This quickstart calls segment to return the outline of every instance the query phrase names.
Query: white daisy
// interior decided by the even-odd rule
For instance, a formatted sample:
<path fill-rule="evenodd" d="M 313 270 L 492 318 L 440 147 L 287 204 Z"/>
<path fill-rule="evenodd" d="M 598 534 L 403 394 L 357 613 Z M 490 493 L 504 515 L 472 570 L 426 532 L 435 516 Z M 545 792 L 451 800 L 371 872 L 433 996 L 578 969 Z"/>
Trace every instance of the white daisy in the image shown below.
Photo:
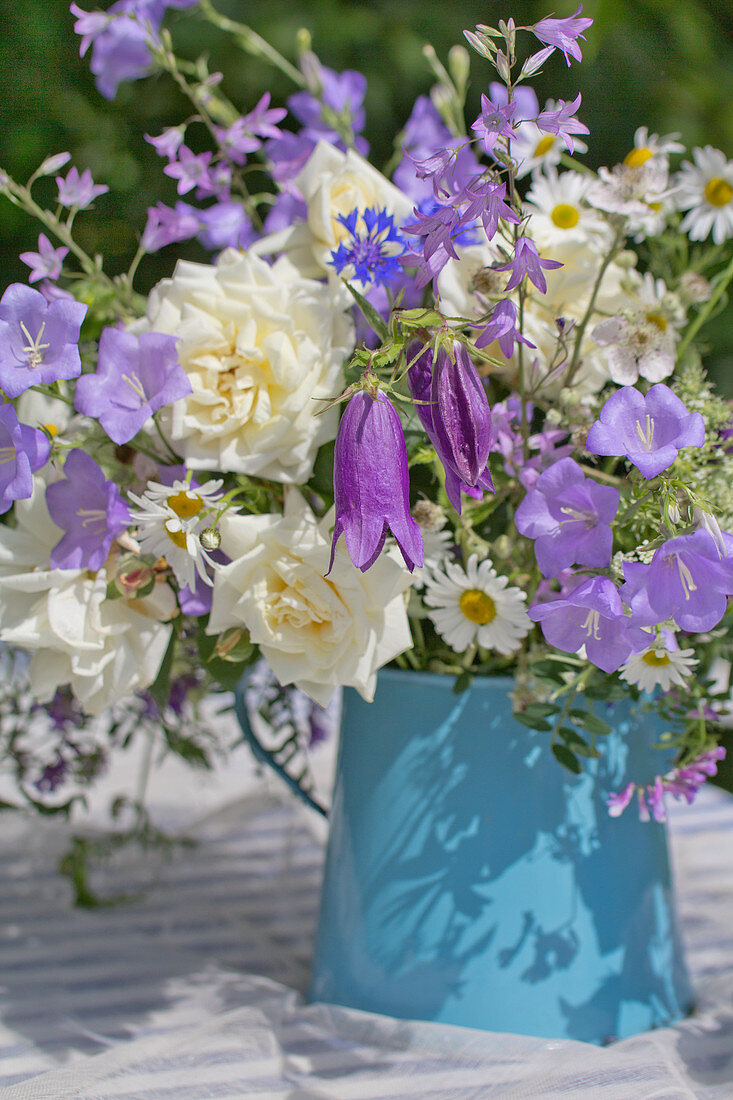
<path fill-rule="evenodd" d="M 675 349 L 678 337 L 677 328 L 684 322 L 684 313 L 678 298 L 667 291 L 665 283 L 647 273 L 630 294 L 636 298 L 636 309 L 625 311 L 624 315 L 611 317 L 593 328 L 592 338 L 601 347 L 609 346 L 608 363 L 611 377 L 618 385 L 633 385 L 640 376 L 655 384 L 672 373 L 675 363 Z"/>
<path fill-rule="evenodd" d="M 682 164 L 680 171 L 673 181 L 674 187 L 673 196 L 676 208 L 687 211 L 681 224 L 681 229 L 689 234 L 690 240 L 703 240 L 712 232 L 713 243 L 720 244 L 733 235 L 733 160 L 727 161 L 722 152 L 709 145 L 704 148 L 693 148 L 693 164 L 687 161 Z"/>
<path fill-rule="evenodd" d="M 627 220 L 627 230 L 638 240 L 657 234 L 665 227 L 669 204 L 667 199 L 669 178 L 666 158 L 653 156 L 638 165 L 622 163 L 611 170 L 605 167 L 598 168 L 598 179 L 591 182 L 586 197 L 591 205 L 611 213 L 622 214 Z"/>
<path fill-rule="evenodd" d="M 649 693 L 659 687 L 666 692 L 674 685 L 683 687 L 697 662 L 692 648 L 681 650 L 673 647 L 677 643 L 657 640 L 652 646 L 640 653 L 632 655 L 621 668 L 619 677 Z"/>
<path fill-rule="evenodd" d="M 456 653 L 465 652 L 472 643 L 508 655 L 516 651 L 532 626 L 525 609 L 526 593 L 516 587 L 508 587 L 507 577 L 497 575 L 488 558 L 478 565 L 475 553 L 469 559 L 465 569 L 453 562 L 446 562 L 441 566 L 426 570 L 426 585 L 423 600 L 426 605 L 435 609 L 427 613 L 439 634 Z"/>
<path fill-rule="evenodd" d="M 653 158 L 666 158 L 673 153 L 681 153 L 685 151 L 685 146 L 675 139 L 681 136 L 677 133 L 661 136 L 654 134 L 650 134 L 647 127 L 641 127 L 636 130 L 634 137 L 634 146 L 624 158 L 623 164 L 631 168 L 640 167 Z"/>
<path fill-rule="evenodd" d="M 186 481 L 175 481 L 171 487 L 150 481 L 141 497 L 129 491 L 128 495 L 138 509 L 131 513 L 133 522 L 137 527 L 136 538 L 141 553 L 165 558 L 181 587 L 195 588 L 197 575 L 209 586 L 214 585 L 205 566 L 216 569 L 216 564 L 202 544 L 200 536 L 207 525 L 205 517 L 220 496 L 221 481 L 211 481 L 202 486 L 192 487 Z"/>
<path fill-rule="evenodd" d="M 527 209 L 531 216 L 530 234 L 539 248 L 551 248 L 555 245 L 575 241 L 589 245 L 600 251 L 605 251 L 612 240 L 612 230 L 596 209 L 589 206 L 584 199 L 592 178 L 570 170 L 559 175 L 554 166 L 548 164 L 543 173 L 536 173 L 526 197 Z"/>

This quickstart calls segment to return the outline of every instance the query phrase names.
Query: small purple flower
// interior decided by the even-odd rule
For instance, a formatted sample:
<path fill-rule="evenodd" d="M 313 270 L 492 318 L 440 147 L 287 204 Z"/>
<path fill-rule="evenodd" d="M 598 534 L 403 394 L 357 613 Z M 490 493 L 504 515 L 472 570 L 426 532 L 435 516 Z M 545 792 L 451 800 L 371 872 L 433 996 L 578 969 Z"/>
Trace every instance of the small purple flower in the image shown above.
<path fill-rule="evenodd" d="M 653 816 L 655 821 L 666 821 L 666 813 L 664 805 L 664 795 L 669 793 L 678 800 L 684 798 L 687 803 L 691 804 L 707 778 L 717 773 L 718 762 L 726 757 L 725 747 L 719 746 L 701 754 L 682 768 L 674 768 L 663 776 L 656 776 L 653 783 L 638 788 L 632 780 L 621 792 L 611 793 L 606 800 L 610 816 L 616 817 L 621 815 L 636 793 L 638 797 L 639 816 L 642 821 L 647 822 Z"/>
<path fill-rule="evenodd" d="M 573 117 L 581 104 L 581 97 L 580 92 L 572 102 L 567 103 L 563 100 L 559 100 L 557 110 L 545 110 L 539 114 L 535 124 L 541 131 L 560 136 L 565 143 L 571 154 L 574 153 L 574 143 L 571 135 L 578 134 L 589 134 L 588 127 Z"/>
<path fill-rule="evenodd" d="M 452 356 L 441 348 L 433 365 L 431 391 L 432 415 L 434 430 L 443 452 L 451 456 L 454 467 L 462 481 L 474 487 L 486 468 L 492 442 L 491 413 L 485 388 L 465 347 L 455 342 Z"/>
<path fill-rule="evenodd" d="M 515 254 L 512 260 L 502 265 L 494 265 L 494 270 L 501 271 L 511 270 L 512 274 L 509 281 L 504 289 L 508 292 L 516 288 L 526 275 L 542 294 L 546 293 L 547 287 L 542 269 L 555 269 L 563 266 L 562 262 L 546 259 L 539 256 L 534 242 L 526 236 L 521 236 L 517 242 Z"/>
<path fill-rule="evenodd" d="M 199 239 L 205 248 L 216 251 L 229 247 L 244 249 L 256 239 L 257 235 L 241 202 L 232 200 L 219 203 L 197 212 L 200 224 Z"/>
<path fill-rule="evenodd" d="M 621 589 L 621 595 L 632 611 L 633 621 L 640 626 L 651 626 L 672 618 L 681 629 L 690 632 L 710 631 L 722 618 L 727 608 L 727 596 L 733 592 L 733 560 L 721 557 L 712 535 L 704 528 L 669 540 L 656 551 L 650 564 L 624 563 L 625 582 Z"/>
<path fill-rule="evenodd" d="M 151 71 L 152 64 L 150 30 L 154 34 L 159 29 L 166 7 L 165 0 L 117 0 L 105 13 L 105 24 L 91 22 L 92 16 L 98 13 L 85 13 L 79 8 L 73 14 L 87 17 L 75 25 L 77 33 L 83 33 L 82 52 L 92 43 L 92 54 L 90 68 L 100 93 L 108 99 L 113 99 L 120 83 L 141 78 Z"/>
<path fill-rule="evenodd" d="M 477 348 L 483 348 L 494 341 L 498 342 L 504 356 L 508 359 L 512 357 L 514 350 L 514 342 L 518 341 L 532 348 L 537 347 L 522 335 L 517 328 L 517 314 L 516 307 L 510 299 L 502 299 L 495 306 L 488 321 L 482 325 L 481 332 L 475 342 Z"/>
<path fill-rule="evenodd" d="M 461 494 L 464 493 L 476 499 L 481 499 L 484 491 L 493 491 L 494 487 L 490 472 L 487 465 L 474 484 L 469 484 L 461 478 L 456 467 L 451 449 L 447 448 L 436 430 L 434 419 L 436 408 L 432 398 L 433 352 L 428 348 L 417 358 L 408 371 L 408 383 L 412 397 L 416 400 L 415 408 L 422 425 L 436 452 L 445 472 L 445 490 L 450 502 L 460 515 L 462 507 Z M 408 350 L 408 359 L 414 359 L 416 348 Z"/>
<path fill-rule="evenodd" d="M 68 452 L 63 468 L 64 478 L 46 486 L 46 501 L 51 519 L 66 532 L 51 552 L 50 563 L 53 569 L 100 569 L 106 560 L 113 539 L 130 525 L 132 518 L 126 505 L 122 502 L 119 489 L 114 482 L 106 480 L 102 471 L 95 461 L 80 448 Z"/>
<path fill-rule="evenodd" d="M 613 537 L 610 525 L 617 511 L 620 497 L 618 490 L 585 477 L 579 465 L 570 457 L 562 459 L 543 472 L 517 509 L 515 520 L 518 532 L 535 541 L 535 555 L 540 569 L 546 577 L 552 577 L 576 563 L 601 568 L 610 565 Z"/>
<path fill-rule="evenodd" d="M 61 299 L 50 302 L 38 291 L 20 284 L 11 284 L 0 301 L 0 385 L 8 397 L 15 398 L 33 385 L 78 377 L 81 367 L 78 345 L 81 325 L 88 307 L 73 300 Z"/>
<path fill-rule="evenodd" d="M 515 123 L 536 119 L 539 109 L 537 97 L 533 89 L 527 85 L 521 84 L 513 87 L 513 101 L 516 105 L 517 109 L 513 119 Z M 489 88 L 491 100 L 498 106 L 506 106 L 508 99 L 506 86 L 498 80 L 490 83 Z"/>
<path fill-rule="evenodd" d="M 241 165 L 245 164 L 249 153 L 259 149 L 262 143 L 262 138 L 279 139 L 284 135 L 276 124 L 284 119 L 287 113 L 286 108 L 269 108 L 270 93 L 266 91 L 253 110 L 238 119 L 227 128 L 216 128 L 216 134 L 221 146 L 227 157 L 235 163 Z"/>
<path fill-rule="evenodd" d="M 586 40 L 583 32 L 591 26 L 593 19 L 586 17 L 577 18 L 582 11 L 582 3 L 576 11 L 573 16 L 562 18 L 544 18 L 530 28 L 539 40 L 560 50 L 564 54 L 568 67 L 570 63 L 570 55 L 578 61 L 582 61 L 582 54 L 577 39 Z"/>
<path fill-rule="evenodd" d="M 110 20 L 110 16 L 103 12 L 87 12 L 73 1 L 70 5 L 71 14 L 77 19 L 74 25 L 74 32 L 81 36 L 80 51 L 80 56 L 84 57 L 89 47 L 93 42 L 106 28 Z"/>
<path fill-rule="evenodd" d="M 514 101 L 497 106 L 489 97 L 481 93 L 481 115 L 471 124 L 471 129 L 480 134 L 485 151 L 491 153 L 499 137 L 513 138 L 517 135 L 510 124 L 517 110 L 517 105 Z"/>
<path fill-rule="evenodd" d="M 86 169 L 81 175 L 73 165 L 69 170 L 66 177 L 55 177 L 58 188 L 58 202 L 63 206 L 83 209 L 88 208 L 95 198 L 109 191 L 109 187 L 105 185 L 95 185 L 90 170 Z"/>
<path fill-rule="evenodd" d="M 138 337 L 126 331 L 108 327 L 103 330 L 99 343 L 97 372 L 80 377 L 75 392 L 75 408 L 84 415 L 97 418 L 114 443 L 123 444 L 129 441 L 159 408 L 191 393 L 191 385 L 178 361 L 175 337 L 156 333 L 143 333 Z"/>
<path fill-rule="evenodd" d="M 397 258 L 406 252 L 406 243 L 397 230 L 393 217 L 385 209 L 369 208 L 361 212 L 356 208 L 346 216 L 340 215 L 336 218 L 347 229 L 349 236 L 341 241 L 337 249 L 331 252 L 330 262 L 338 274 L 348 279 L 355 278 L 364 286 L 369 284 L 386 285 L 394 282 L 402 275 L 402 267 Z"/>
<path fill-rule="evenodd" d="M 19 423 L 12 402 L 0 403 L 0 513 L 7 512 L 14 500 L 30 498 L 33 490 L 33 473 L 45 464 L 49 456 L 50 444 L 46 434 L 27 425 Z"/>
<path fill-rule="evenodd" d="M 352 396 L 339 424 L 334 457 L 334 488 L 336 519 L 333 536 L 329 572 L 332 568 L 338 539 L 343 532 L 351 560 L 363 573 L 375 562 L 383 547 L 389 529 L 393 533 L 410 573 L 424 561 L 421 529 L 410 515 L 408 466 L 404 436 L 399 416 L 385 395 L 380 392 L 375 397 L 363 389 Z"/>
<path fill-rule="evenodd" d="M 182 143 L 184 138 L 184 126 L 166 128 L 161 134 L 156 137 L 146 134 L 144 135 L 146 140 L 154 147 L 159 156 L 171 160 L 175 158 Z"/>
<path fill-rule="evenodd" d="M 631 652 L 637 652 L 648 646 L 649 636 L 645 631 L 631 624 L 624 614 L 620 595 L 612 581 L 605 577 L 592 577 L 580 583 L 562 599 L 534 604 L 527 613 L 534 622 L 540 622 L 545 639 L 551 645 L 563 651 L 574 653 L 584 646 L 589 661 L 607 673 L 617 670 L 626 660 Z"/>
<path fill-rule="evenodd" d="M 701 446 L 704 442 L 704 422 L 700 413 L 690 413 L 679 398 L 664 383 L 656 383 L 645 396 L 633 386 L 625 386 L 613 393 L 603 406 L 599 419 L 591 426 L 586 443 L 587 451 L 599 455 L 626 456 L 641 472 L 645 478 L 652 478 L 673 464 L 680 449 L 687 446 Z"/>
<path fill-rule="evenodd" d="M 317 74 L 320 91 L 319 98 L 307 91 L 297 92 L 287 99 L 287 107 L 304 128 L 304 134 L 315 143 L 319 140 L 325 140 L 343 150 L 345 146 L 341 136 L 333 124 L 333 117 L 337 116 L 346 121 L 351 129 L 356 150 L 364 156 L 368 153 L 369 145 L 360 135 L 365 125 L 366 119 L 363 103 L 366 92 L 366 77 L 358 71 L 348 70 L 339 73 L 319 64 Z"/>
<path fill-rule="evenodd" d="M 141 242 L 146 253 L 152 253 L 172 243 L 192 238 L 198 234 L 200 228 L 199 213 L 186 203 L 178 202 L 174 210 L 159 202 L 155 207 L 148 208 L 148 215 Z"/>
<path fill-rule="evenodd" d="M 186 145 L 181 145 L 178 152 L 179 159 L 168 164 L 163 170 L 166 175 L 178 180 L 177 191 L 180 196 L 196 188 L 210 188 L 209 168 L 212 157 L 212 152 L 206 152 L 196 155 Z"/>
<path fill-rule="evenodd" d="M 45 278 L 53 280 L 57 279 L 61 272 L 63 259 L 68 253 L 69 249 L 65 247 L 54 248 L 51 242 L 44 234 L 40 234 L 38 240 L 38 252 L 25 252 L 19 255 L 20 260 L 32 269 L 29 278 L 30 284 Z"/>

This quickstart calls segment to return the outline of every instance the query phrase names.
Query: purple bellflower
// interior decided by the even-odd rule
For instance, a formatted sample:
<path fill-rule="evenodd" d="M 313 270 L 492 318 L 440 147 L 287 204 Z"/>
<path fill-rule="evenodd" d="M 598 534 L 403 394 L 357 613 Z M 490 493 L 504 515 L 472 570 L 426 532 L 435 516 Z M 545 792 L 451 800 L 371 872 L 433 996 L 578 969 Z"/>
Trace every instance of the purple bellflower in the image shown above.
<path fill-rule="evenodd" d="M 165 174 L 177 180 L 177 193 L 182 196 L 195 188 L 210 187 L 209 167 L 212 156 L 212 152 L 206 152 L 196 155 L 186 145 L 181 145 L 178 151 L 178 160 L 170 163 L 163 169 Z"/>
<path fill-rule="evenodd" d="M 244 165 L 250 152 L 255 151 L 261 147 L 263 138 L 279 139 L 284 135 L 276 124 L 284 119 L 287 113 L 286 108 L 270 108 L 270 93 L 266 92 L 258 102 L 253 110 L 237 119 L 227 128 L 216 128 L 215 132 L 222 148 L 228 158 L 238 165 Z"/>
<path fill-rule="evenodd" d="M 588 434 L 586 447 L 589 452 L 599 455 L 626 456 L 641 472 L 645 478 L 652 478 L 673 464 L 680 449 L 687 446 L 701 446 L 704 441 L 704 422 L 700 413 L 690 413 L 680 399 L 664 383 L 657 383 L 644 395 L 634 387 L 626 386 L 619 389 L 605 402 L 600 414 L 600 419 L 594 422 Z"/>
<path fill-rule="evenodd" d="M 64 206 L 84 209 L 90 206 L 95 198 L 110 191 L 107 185 L 95 185 L 89 168 L 85 170 L 80 175 L 76 167 L 71 167 L 66 177 L 55 177 L 58 188 L 58 203 Z"/>
<path fill-rule="evenodd" d="M 159 202 L 155 207 L 148 208 L 148 217 L 143 231 L 141 243 L 147 253 L 153 253 L 172 243 L 189 239 L 197 235 L 200 229 L 199 212 L 187 204 L 179 201 L 174 208 L 170 208 Z"/>
<path fill-rule="evenodd" d="M 95 461 L 80 448 L 68 453 L 63 469 L 64 479 L 47 485 L 46 501 L 51 519 L 66 532 L 50 554 L 50 566 L 55 569 L 101 569 L 106 559 L 113 539 L 130 525 L 132 518 L 126 505 L 122 502 L 119 489 L 114 482 L 106 480 L 102 471 Z"/>
<path fill-rule="evenodd" d="M 338 248 L 331 252 L 330 264 L 334 267 L 337 273 L 347 279 L 355 278 L 364 286 L 369 284 L 386 285 L 395 282 L 401 275 L 403 269 L 397 258 L 405 253 L 407 246 L 397 230 L 393 216 L 387 213 L 386 209 L 369 208 L 361 212 L 355 208 L 347 216 L 339 215 L 336 219 L 348 230 L 348 237 L 340 242 Z"/>
<path fill-rule="evenodd" d="M 28 282 L 33 283 L 45 278 L 53 280 L 58 278 L 62 269 L 62 261 L 70 249 L 63 247 L 55 248 L 45 234 L 40 234 L 38 240 L 38 252 L 25 252 L 20 254 L 19 259 L 32 269 Z"/>
<path fill-rule="evenodd" d="M 156 333 L 143 333 L 138 337 L 127 331 L 107 327 L 100 337 L 97 372 L 80 377 L 75 390 L 75 408 L 84 415 L 97 418 L 114 443 L 123 444 L 129 441 L 159 408 L 191 393 L 191 385 L 178 361 L 175 337 Z"/>
<path fill-rule="evenodd" d="M 256 238 L 257 234 L 241 202 L 232 200 L 215 204 L 207 208 L 197 211 L 200 227 L 198 237 L 205 248 L 216 251 L 229 247 L 241 249 L 247 248 Z"/>
<path fill-rule="evenodd" d="M 570 457 L 560 460 L 543 472 L 517 509 L 515 520 L 518 532 L 535 541 L 535 555 L 540 569 L 546 577 L 554 577 L 575 563 L 600 568 L 610 565 L 613 537 L 610 525 L 618 509 L 619 491 L 613 487 L 599 484 L 584 476 L 580 466 Z"/>
<path fill-rule="evenodd" d="M 171 160 L 175 158 L 184 138 L 184 131 L 185 127 L 181 126 L 167 128 L 159 135 L 155 137 L 145 133 L 145 140 L 153 146 L 158 155 L 167 159 Z"/>
<path fill-rule="evenodd" d="M 480 500 L 485 490 L 493 491 L 494 487 L 488 465 L 482 471 L 474 484 L 469 484 L 462 479 L 456 467 L 451 449 L 446 448 L 442 437 L 436 430 L 434 419 L 436 407 L 432 399 L 433 353 L 429 347 L 417 358 L 408 371 L 408 383 L 412 396 L 416 400 L 415 408 L 422 425 L 436 452 L 445 470 L 445 490 L 450 502 L 459 514 L 461 513 L 461 492 Z M 408 356 L 414 359 L 414 350 Z"/>
<path fill-rule="evenodd" d="M 66 298 L 49 302 L 40 292 L 22 284 L 11 284 L 0 301 L 0 385 L 8 397 L 15 398 L 33 385 L 78 377 L 81 367 L 78 345 L 81 324 L 88 308 L 83 304 Z"/>
<path fill-rule="evenodd" d="M 495 306 L 488 321 L 483 326 L 480 334 L 475 341 L 477 348 L 483 348 L 496 340 L 504 356 L 508 359 L 512 357 L 514 350 L 514 342 L 518 341 L 532 348 L 537 347 L 517 330 L 517 312 L 516 307 L 510 299 L 502 299 Z"/>
<path fill-rule="evenodd" d="M 504 265 L 494 265 L 494 270 L 501 271 L 511 270 L 512 274 L 505 288 L 506 293 L 518 287 L 525 275 L 543 295 L 547 292 L 547 287 L 545 278 L 541 269 L 555 269 L 563 266 L 562 262 L 541 258 L 533 241 L 525 236 L 520 236 L 517 242 L 514 257 Z"/>
<path fill-rule="evenodd" d="M 541 623 L 544 636 L 549 644 L 563 651 L 574 653 L 584 646 L 589 661 L 607 673 L 617 670 L 627 659 L 631 653 L 640 651 L 649 645 L 649 634 L 633 624 L 623 615 L 623 607 L 618 590 L 610 579 L 596 576 L 583 581 L 561 599 L 536 604 L 528 609 L 529 618 Z"/>
<path fill-rule="evenodd" d="M 339 116 L 348 121 L 354 140 L 354 146 L 359 153 L 366 156 L 370 147 L 361 134 L 367 118 L 363 105 L 367 83 L 364 74 L 354 70 L 348 70 L 338 73 L 318 63 L 317 77 L 321 95 L 317 97 L 307 90 L 295 93 L 287 99 L 287 107 L 304 128 L 303 134 L 315 144 L 319 140 L 325 140 L 343 150 L 345 146 L 341 134 L 334 128 L 332 119 Z"/>
<path fill-rule="evenodd" d="M 573 16 L 562 18 L 544 18 L 530 28 L 540 41 L 561 50 L 565 57 L 567 65 L 570 66 L 570 55 L 578 61 L 582 61 L 582 53 L 577 39 L 586 39 L 582 32 L 592 25 L 593 19 L 586 17 L 578 17 L 582 11 L 582 3 L 576 11 Z"/>
<path fill-rule="evenodd" d="M 480 135 L 485 151 L 491 153 L 499 137 L 513 138 L 517 135 L 510 124 L 517 109 L 517 104 L 513 101 L 497 106 L 489 97 L 481 93 L 481 114 L 472 124 L 471 129 L 475 131 Z"/>
<path fill-rule="evenodd" d="M 363 572 L 375 562 L 384 545 L 388 529 L 393 533 L 410 573 L 424 562 L 421 530 L 409 512 L 409 478 L 405 440 L 399 416 L 385 395 L 379 391 L 376 397 L 363 389 L 352 396 L 340 421 L 334 453 L 334 485 L 336 520 L 333 535 L 329 573 L 332 568 L 338 539 L 343 532 L 352 563 Z"/>
<path fill-rule="evenodd" d="M 44 433 L 24 424 L 19 423 L 12 402 L 0 403 L 0 513 L 7 512 L 15 500 L 28 498 L 32 495 L 33 485 L 32 474 L 47 462 L 51 444 Z"/>
<path fill-rule="evenodd" d="M 575 99 L 569 103 L 559 99 L 557 109 L 542 111 L 537 118 L 536 125 L 543 132 L 559 136 L 565 143 L 571 154 L 575 153 L 572 135 L 577 134 L 589 134 L 588 128 L 577 119 L 573 117 L 579 108 L 581 101 L 580 92 Z"/>
<path fill-rule="evenodd" d="M 727 607 L 727 596 L 733 592 L 733 559 L 721 557 L 713 536 L 704 528 L 669 540 L 656 551 L 650 564 L 624 563 L 625 582 L 620 594 L 631 609 L 634 622 L 641 626 L 652 626 L 667 619 L 673 619 L 681 629 L 690 632 L 703 632 L 711 629 L 722 619 Z"/>
<path fill-rule="evenodd" d="M 462 344 L 454 343 L 452 358 L 443 348 L 439 350 L 432 372 L 431 397 L 434 429 L 443 451 L 452 457 L 454 467 L 462 481 L 474 487 L 486 468 L 493 438 L 490 407 L 484 386 L 466 349 Z"/>

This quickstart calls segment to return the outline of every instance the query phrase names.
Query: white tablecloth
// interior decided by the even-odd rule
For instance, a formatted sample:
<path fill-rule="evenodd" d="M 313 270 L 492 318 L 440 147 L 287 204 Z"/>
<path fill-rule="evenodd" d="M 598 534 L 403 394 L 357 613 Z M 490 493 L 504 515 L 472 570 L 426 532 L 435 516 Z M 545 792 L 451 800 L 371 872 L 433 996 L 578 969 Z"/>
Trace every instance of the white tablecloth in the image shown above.
<path fill-rule="evenodd" d="M 607 1048 L 402 1021 L 304 1002 L 323 851 L 299 807 L 256 774 L 242 749 L 223 772 L 206 782 L 176 767 L 154 778 L 151 803 L 169 820 L 188 823 L 194 847 L 118 855 L 96 878 L 98 888 L 135 897 L 110 909 L 74 910 L 68 884 L 54 868 L 69 839 L 60 823 L 1 814 L 0 939 L 0 1097 L 9 1100 L 165 1100 L 256 1097 L 286 1100 L 484 1100 L 488 1098 L 598 1097 L 607 1100 L 730 1100 L 733 1090 L 733 799 L 711 787 L 692 808 L 674 808 L 671 831 L 682 921 L 699 1008 L 694 1016 L 678 1025 L 623 1041 Z"/>

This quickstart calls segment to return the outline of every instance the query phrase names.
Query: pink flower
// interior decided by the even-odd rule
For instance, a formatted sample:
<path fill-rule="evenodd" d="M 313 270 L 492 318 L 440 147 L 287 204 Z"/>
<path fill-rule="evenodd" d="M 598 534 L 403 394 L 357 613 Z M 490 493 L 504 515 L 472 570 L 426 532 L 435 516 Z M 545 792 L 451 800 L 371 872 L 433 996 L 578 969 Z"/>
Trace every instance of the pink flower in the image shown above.
<path fill-rule="evenodd" d="M 38 240 L 38 252 L 23 252 L 20 256 L 21 261 L 33 269 L 29 277 L 29 282 L 33 283 L 43 278 L 47 278 L 53 280 L 57 279 L 61 272 L 63 258 L 67 255 L 69 249 L 65 247 L 54 248 L 50 241 L 44 234 L 40 234 Z"/>

